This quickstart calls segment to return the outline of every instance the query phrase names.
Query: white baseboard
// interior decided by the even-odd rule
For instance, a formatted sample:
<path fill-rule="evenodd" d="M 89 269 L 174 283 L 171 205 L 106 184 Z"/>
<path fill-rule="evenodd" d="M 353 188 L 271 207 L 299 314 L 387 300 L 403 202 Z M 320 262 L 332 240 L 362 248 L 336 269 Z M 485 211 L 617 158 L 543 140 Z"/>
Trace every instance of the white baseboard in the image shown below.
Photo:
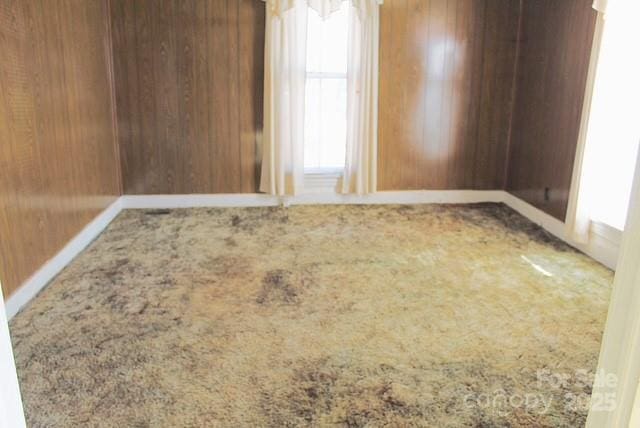
<path fill-rule="evenodd" d="M 567 241 L 565 223 L 522 200 L 510 193 L 504 192 L 504 198 L 503 202 L 508 206 L 530 220 L 543 228 L 553 235 L 562 240 Z"/>
<path fill-rule="evenodd" d="M 125 195 L 120 198 L 123 209 L 162 209 L 185 208 L 210 207 L 247 207 L 276 206 L 280 204 L 279 198 L 270 195 L 251 193 L 245 194 L 191 194 L 169 195 Z"/>
<path fill-rule="evenodd" d="M 611 269 L 615 269 L 618 257 L 618 253 L 621 241 L 621 236 L 611 236 L 611 233 L 601 231 L 601 226 L 591 228 L 589 244 L 581 244 L 570 239 L 566 229 L 565 223 L 546 213 L 526 202 L 507 192 L 504 192 L 504 203 L 533 222 L 539 225 L 553 235 L 588 255 Z"/>
<path fill-rule="evenodd" d="M 284 205 L 315 204 L 408 204 L 431 203 L 435 204 L 458 203 L 502 202 L 503 198 L 502 191 L 453 190 L 436 191 L 428 190 L 417 190 L 415 191 L 383 191 L 367 195 L 343 194 L 304 194 L 284 199 Z"/>
<path fill-rule="evenodd" d="M 442 191 L 418 190 L 416 191 L 383 191 L 367 195 L 361 195 L 330 193 L 306 193 L 301 195 L 280 197 L 261 194 L 197 194 L 175 195 L 126 195 L 121 198 L 124 209 L 188 208 L 193 207 L 240 207 L 315 204 L 405 204 L 428 203 L 466 203 L 489 202 L 504 202 L 504 191 L 452 190 Z"/>
<path fill-rule="evenodd" d="M 0 288 L 0 379 L 3 379 L 0 383 L 0 426 L 5 427 L 25 428 L 26 426 L 19 385 L 16 371 L 14 355 L 3 302 L 2 292 Z"/>
<path fill-rule="evenodd" d="M 365 204 L 476 203 L 489 202 L 504 203 L 557 237 L 582 251 L 614 270 L 616 264 L 619 245 L 618 240 L 594 232 L 591 244 L 587 246 L 568 241 L 564 223 L 507 192 L 499 190 L 480 191 L 474 190 L 418 190 L 416 191 L 383 191 L 368 195 L 352 195 L 309 193 L 290 197 L 279 197 L 261 194 L 198 194 L 176 195 L 126 195 L 121 197 L 106 209 L 90 223 L 55 256 L 46 263 L 19 288 L 6 302 L 7 317 L 10 319 L 35 296 L 76 256 L 105 229 L 112 220 L 124 209 L 160 209 L 206 207 L 250 207 L 313 204 Z"/>
<path fill-rule="evenodd" d="M 122 200 L 119 198 L 108 207 L 86 226 L 53 257 L 28 279 L 9 297 L 5 303 L 5 307 L 7 314 L 7 318 L 10 319 L 35 296 L 85 248 L 103 231 L 118 214 L 122 209 Z"/>

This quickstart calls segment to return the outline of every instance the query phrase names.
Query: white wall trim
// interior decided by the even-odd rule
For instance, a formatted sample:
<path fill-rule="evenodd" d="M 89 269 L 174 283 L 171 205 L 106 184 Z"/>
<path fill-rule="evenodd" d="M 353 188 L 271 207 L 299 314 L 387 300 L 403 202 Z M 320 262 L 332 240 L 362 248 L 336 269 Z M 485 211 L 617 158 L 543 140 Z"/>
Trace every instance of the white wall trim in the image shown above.
<path fill-rule="evenodd" d="M 533 222 L 539 225 L 553 235 L 562 240 L 566 241 L 565 223 L 539 209 L 510 193 L 504 191 L 505 195 L 504 203 Z"/>
<path fill-rule="evenodd" d="M 640 381 L 640 300 L 640 221 L 640 159 L 639 152 L 637 160 L 625 230 L 620 248 L 620 257 L 617 267 L 596 373 L 601 374 L 600 379 L 611 379 L 607 382 L 595 382 L 591 396 L 591 404 L 586 424 L 586 428 L 615 427 L 636 427 L 640 416 L 634 408 L 638 403 L 638 396 Z M 613 406 L 604 404 L 612 401 Z"/>
<path fill-rule="evenodd" d="M 120 198 L 123 209 L 161 209 L 184 208 L 213 207 L 247 207 L 276 206 L 280 204 L 279 198 L 269 195 L 251 193 L 253 194 L 191 194 L 169 195 L 125 195 Z"/>
<path fill-rule="evenodd" d="M 566 237 L 566 229 L 564 223 L 505 191 L 499 190 L 417 190 L 415 191 L 383 191 L 367 195 L 347 195 L 335 193 L 308 193 L 295 196 L 279 197 L 261 194 L 195 194 L 173 195 L 126 195 L 119 198 L 92 221 L 57 254 L 44 265 L 10 296 L 6 303 L 7 318 L 10 319 L 35 296 L 69 263 L 96 238 L 123 209 L 160 209 L 210 207 L 241 207 L 282 206 L 309 204 L 456 204 L 491 202 L 504 203 L 557 237 L 582 251 L 614 270 L 620 243 L 609 234 L 599 234 L 596 227 L 593 231 L 591 244 L 587 246 L 570 242 Z"/>
<path fill-rule="evenodd" d="M 284 205 L 317 204 L 419 204 L 423 203 L 444 204 L 491 202 L 503 202 L 504 198 L 504 191 L 456 190 L 416 190 L 414 191 L 382 191 L 371 194 L 364 195 L 332 193 L 334 194 L 304 194 L 284 199 Z"/>
<path fill-rule="evenodd" d="M 0 427 L 10 427 L 21 428 L 26 427 L 21 397 L 9 331 L 3 303 L 2 291 L 0 288 L 0 391 Z"/>
<path fill-rule="evenodd" d="M 505 196 L 504 203 L 521 214 L 542 227 L 550 233 L 593 258 L 611 269 L 615 269 L 618 257 L 622 232 L 616 234 L 615 231 L 605 225 L 599 224 L 592 224 L 590 232 L 589 244 L 581 244 L 576 242 L 569 238 L 565 223 L 511 194 L 504 191 Z"/>
<path fill-rule="evenodd" d="M 196 194 L 174 195 L 126 195 L 121 198 L 124 209 L 142 209 L 208 207 L 240 207 L 315 204 L 405 204 L 428 203 L 467 203 L 490 202 L 504 202 L 504 191 L 449 190 L 442 191 L 420 190 L 416 191 L 383 191 L 367 195 L 310 192 L 294 196 L 286 196 L 282 197 L 260 194 Z"/>
<path fill-rule="evenodd" d="M 8 319 L 10 319 L 35 296 L 61 271 L 104 230 L 122 209 L 122 203 L 121 198 L 119 198 L 108 207 L 86 226 L 53 257 L 19 287 L 8 299 L 5 304 Z"/>
<path fill-rule="evenodd" d="M 304 193 L 333 193 L 338 192 L 342 184 L 342 170 L 335 171 L 329 171 L 305 172 L 304 177 Z"/>

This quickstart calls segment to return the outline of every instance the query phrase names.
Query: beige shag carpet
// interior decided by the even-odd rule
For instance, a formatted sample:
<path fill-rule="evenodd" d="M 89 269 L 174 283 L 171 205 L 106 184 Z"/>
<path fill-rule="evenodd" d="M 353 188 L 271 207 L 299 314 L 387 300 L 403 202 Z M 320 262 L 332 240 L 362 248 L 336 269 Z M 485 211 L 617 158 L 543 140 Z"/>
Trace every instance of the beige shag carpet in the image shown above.
<path fill-rule="evenodd" d="M 553 238 L 510 209 L 498 204 L 470 205 L 358 206 L 297 206 L 286 208 L 202 209 L 124 211 L 103 234 L 10 323 L 27 419 L 29 427 L 117 426 L 122 427 L 359 426 L 491 427 L 496 426 L 579 426 L 584 423 L 591 384 L 584 377 L 595 370 L 612 281 L 612 272 Z"/>

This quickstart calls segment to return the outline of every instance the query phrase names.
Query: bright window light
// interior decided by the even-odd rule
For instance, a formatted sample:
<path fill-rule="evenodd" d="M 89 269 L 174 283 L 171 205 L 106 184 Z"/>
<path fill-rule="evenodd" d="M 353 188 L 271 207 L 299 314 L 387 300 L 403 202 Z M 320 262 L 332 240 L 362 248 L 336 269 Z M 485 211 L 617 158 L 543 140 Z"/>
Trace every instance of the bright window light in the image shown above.
<path fill-rule="evenodd" d="M 592 219 L 609 225 L 620 230 L 624 228 L 630 195 L 640 134 L 640 55 L 630 53 L 637 51 L 637 43 L 640 38 L 640 26 L 637 21 L 640 11 L 640 1 L 611 1 L 606 15 L 591 110 L 585 150 L 584 180 L 588 188 Z"/>
<path fill-rule="evenodd" d="M 306 90 L 304 162 L 305 173 L 332 172 L 344 169 L 346 152 L 347 78 L 348 2 L 343 2 L 341 9 L 324 20 L 312 9 L 308 11 Z"/>

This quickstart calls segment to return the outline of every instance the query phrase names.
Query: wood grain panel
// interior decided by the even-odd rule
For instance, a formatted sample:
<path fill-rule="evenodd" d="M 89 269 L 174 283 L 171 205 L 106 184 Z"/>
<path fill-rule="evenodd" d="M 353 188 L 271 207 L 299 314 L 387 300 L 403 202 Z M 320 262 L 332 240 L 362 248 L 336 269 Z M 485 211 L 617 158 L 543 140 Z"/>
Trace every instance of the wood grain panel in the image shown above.
<path fill-rule="evenodd" d="M 10 295 L 16 288 L 59 250 L 120 193 L 119 175 L 111 97 L 110 46 L 107 5 L 105 1 L 60 0 L 55 2 L 32 0 L 0 0 L 0 237 L 0 273 L 5 297 Z"/>
<path fill-rule="evenodd" d="M 565 218 L 588 68 L 596 15 L 591 6 L 591 0 L 541 0 L 537 1 L 525 1 L 522 16 L 521 40 L 512 131 L 512 138 L 507 188 L 512 193 L 561 220 Z"/>
<path fill-rule="evenodd" d="M 521 2 L 509 0 L 395 0 L 384 3 L 381 8 L 379 138 L 379 186 L 381 190 L 433 189 L 499 189 L 504 188 L 507 158 Z"/>
<path fill-rule="evenodd" d="M 257 145 L 262 127 L 262 98 L 265 3 L 254 0 L 137 0 L 111 0 L 111 11 L 119 136 L 124 192 L 128 194 L 186 193 L 228 193 L 257 191 Z"/>

